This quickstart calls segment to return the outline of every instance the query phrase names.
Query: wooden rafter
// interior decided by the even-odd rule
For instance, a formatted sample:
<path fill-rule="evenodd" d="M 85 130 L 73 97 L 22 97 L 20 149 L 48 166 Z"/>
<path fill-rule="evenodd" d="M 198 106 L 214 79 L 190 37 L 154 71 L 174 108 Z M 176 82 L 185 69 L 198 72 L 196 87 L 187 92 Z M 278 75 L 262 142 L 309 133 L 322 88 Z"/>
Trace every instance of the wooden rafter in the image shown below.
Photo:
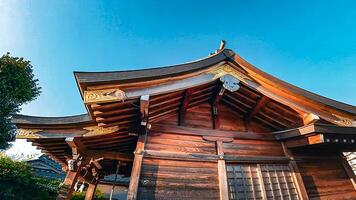
<path fill-rule="evenodd" d="M 250 112 L 248 112 L 245 116 L 245 121 L 249 123 L 253 118 L 255 116 L 256 116 L 263 106 L 268 102 L 269 98 L 266 96 L 262 96 L 256 103 L 254 107 L 252 108 Z"/>
<path fill-rule="evenodd" d="M 183 100 L 180 107 L 179 112 L 179 116 L 178 123 L 181 127 L 182 126 L 184 125 L 184 121 L 186 110 L 188 109 L 189 103 L 192 97 L 193 91 L 191 88 L 190 89 L 186 89 L 183 95 Z"/>

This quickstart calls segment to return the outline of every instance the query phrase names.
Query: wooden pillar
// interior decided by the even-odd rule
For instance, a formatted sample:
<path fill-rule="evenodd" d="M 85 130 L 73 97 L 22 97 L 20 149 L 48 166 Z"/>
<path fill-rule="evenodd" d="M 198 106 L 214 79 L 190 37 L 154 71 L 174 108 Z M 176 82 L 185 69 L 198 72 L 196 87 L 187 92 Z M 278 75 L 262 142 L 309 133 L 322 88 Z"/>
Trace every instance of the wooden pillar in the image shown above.
<path fill-rule="evenodd" d="M 289 165 L 290 171 L 291 169 L 291 174 L 296 186 L 297 191 L 299 195 L 302 200 L 309 200 L 309 199 L 304 183 L 300 172 L 298 167 L 297 163 L 292 155 L 291 151 L 286 146 L 283 141 L 282 144 L 281 142 L 285 154 L 290 160 Z"/>
<path fill-rule="evenodd" d="M 72 171 L 68 170 L 66 177 L 62 185 L 59 190 L 58 196 L 57 196 L 56 200 L 66 200 L 70 199 L 70 197 L 74 189 L 74 186 L 76 182 L 79 175 L 79 172 L 77 171 Z"/>
<path fill-rule="evenodd" d="M 221 156 L 220 157 L 218 161 L 218 172 L 219 184 L 220 196 L 220 200 L 228 200 L 228 186 L 226 168 L 225 161 L 223 155 L 224 155 L 223 148 L 223 142 L 221 141 L 216 141 L 217 155 Z"/>
<path fill-rule="evenodd" d="M 94 197 L 95 191 L 97 186 L 96 182 L 95 184 L 91 183 L 90 183 L 85 195 L 85 200 L 92 200 Z"/>
<path fill-rule="evenodd" d="M 141 172 L 141 168 L 143 159 L 143 154 L 146 137 L 146 133 L 140 135 L 138 140 L 135 152 L 134 151 L 135 155 L 133 165 L 131 172 L 131 174 L 129 186 L 127 196 L 127 200 L 136 200 L 140 177 Z"/>

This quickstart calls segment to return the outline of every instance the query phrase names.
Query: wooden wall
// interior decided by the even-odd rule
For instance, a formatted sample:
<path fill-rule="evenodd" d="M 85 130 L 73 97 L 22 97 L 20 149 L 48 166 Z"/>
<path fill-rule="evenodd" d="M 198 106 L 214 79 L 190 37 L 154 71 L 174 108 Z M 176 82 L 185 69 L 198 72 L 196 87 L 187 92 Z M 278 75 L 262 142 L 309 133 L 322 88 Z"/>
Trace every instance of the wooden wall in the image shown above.
<path fill-rule="evenodd" d="M 356 199 L 356 191 L 353 185 L 342 164 L 341 158 L 339 152 L 328 149 L 323 149 L 319 150 L 315 149 L 304 150 L 296 150 L 295 157 L 297 160 L 298 167 L 302 176 L 303 181 L 309 197 L 312 199 L 331 199 L 335 200 L 342 199 Z"/>
<path fill-rule="evenodd" d="M 152 126 L 165 126 L 165 129 L 153 129 L 149 132 L 146 142 L 138 189 L 138 193 L 137 199 L 219 199 L 219 186 L 216 144 L 212 141 L 208 141 L 203 138 L 203 134 L 211 135 L 207 130 L 212 130 L 211 108 L 209 104 L 204 104 L 190 109 L 186 112 L 184 127 L 191 127 L 192 132 L 178 133 L 183 127 L 177 127 L 178 119 L 177 115 L 152 123 Z M 246 158 L 247 162 L 249 158 L 252 163 L 265 162 L 269 159 L 286 163 L 287 159 L 283 150 L 281 143 L 268 136 L 269 129 L 254 122 L 251 123 L 248 129 L 241 118 L 223 105 L 219 113 L 219 130 L 251 131 L 244 134 L 242 138 L 235 138 L 231 141 L 223 144 L 223 149 L 228 163 L 239 163 L 238 159 Z M 351 182 L 345 172 L 340 162 L 336 157 L 336 152 L 333 152 L 333 156 L 329 158 L 328 153 L 321 155 L 316 153 L 315 155 L 312 150 L 307 152 L 303 151 L 295 151 L 295 156 L 299 159 L 297 163 L 308 194 L 313 199 L 355 199 L 356 193 Z M 321 160 L 305 159 L 306 155 L 313 157 L 325 157 Z M 264 159 L 258 160 L 263 157 L 268 159 Z"/>

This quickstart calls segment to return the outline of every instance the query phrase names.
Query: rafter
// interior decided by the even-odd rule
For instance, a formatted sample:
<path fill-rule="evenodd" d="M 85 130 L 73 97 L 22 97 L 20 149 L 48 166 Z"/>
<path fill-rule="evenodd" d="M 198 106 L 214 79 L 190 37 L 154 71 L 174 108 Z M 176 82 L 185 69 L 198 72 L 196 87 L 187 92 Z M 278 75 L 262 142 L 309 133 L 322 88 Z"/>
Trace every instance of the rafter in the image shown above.
<path fill-rule="evenodd" d="M 256 103 L 254 107 L 250 110 L 251 111 L 247 113 L 244 118 L 247 123 L 251 122 L 251 120 L 252 120 L 254 116 L 256 116 L 263 106 L 268 102 L 269 98 L 266 96 L 262 96 Z"/>
<path fill-rule="evenodd" d="M 186 110 L 188 109 L 189 103 L 192 98 L 193 91 L 190 87 L 189 89 L 186 89 L 183 95 L 183 100 L 180 107 L 179 112 L 179 114 L 178 125 L 183 126 L 184 126 L 184 121 Z"/>

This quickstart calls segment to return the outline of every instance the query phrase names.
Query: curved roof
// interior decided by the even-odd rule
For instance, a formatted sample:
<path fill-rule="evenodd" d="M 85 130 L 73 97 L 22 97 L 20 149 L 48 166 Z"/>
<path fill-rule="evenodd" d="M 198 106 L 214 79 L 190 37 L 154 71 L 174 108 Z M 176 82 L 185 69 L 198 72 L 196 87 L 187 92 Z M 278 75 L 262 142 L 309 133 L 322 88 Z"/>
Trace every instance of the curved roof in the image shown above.
<path fill-rule="evenodd" d="M 262 81 L 273 85 L 279 89 L 287 91 L 306 98 L 314 102 L 323 104 L 334 109 L 353 116 L 356 117 L 356 107 L 351 105 L 340 102 L 308 91 L 290 84 L 275 77 L 257 68 L 242 58 L 233 51 L 228 49 L 222 49 L 224 50 L 219 50 L 214 54 L 206 58 L 191 62 L 170 66 L 137 70 L 103 72 L 74 72 L 75 77 L 80 90 L 84 89 L 80 86 L 97 85 L 103 85 L 114 82 L 121 83 L 125 83 L 145 81 L 160 79 L 162 78 L 178 76 L 200 71 L 224 61 L 232 62 L 240 67 L 247 72 L 247 74 L 257 81 Z M 90 123 L 94 122 L 88 114 L 84 114 L 82 115 L 64 117 L 42 117 L 19 115 L 14 115 L 13 120 L 15 124 L 20 125 L 72 125 Z"/>
<path fill-rule="evenodd" d="M 271 75 L 259 69 L 248 62 L 241 57 L 235 53 L 234 60 L 237 64 L 243 68 L 248 71 L 252 71 L 255 74 L 263 78 L 266 82 L 270 82 L 281 86 L 288 90 L 305 97 L 312 100 L 329 106 L 344 112 L 354 115 L 356 115 L 356 106 L 354 106 L 334 100 L 314 93 L 303 89 L 294 85 L 290 84 Z"/>
<path fill-rule="evenodd" d="M 230 50 L 225 49 L 218 52 L 206 58 L 195 61 L 182 64 L 175 65 L 163 67 L 152 68 L 137 70 L 118 71 L 104 72 L 74 72 L 75 77 L 78 83 L 91 84 L 97 84 L 118 81 L 121 83 L 131 82 L 145 80 L 151 80 L 180 75 L 186 74 L 198 71 L 226 60 L 228 58 L 233 58 L 234 52 Z"/>
<path fill-rule="evenodd" d="M 13 115 L 12 121 L 17 125 L 45 125 L 70 125 L 85 124 L 93 122 L 88 114 L 75 115 L 71 116 L 59 117 L 46 117 L 32 116 L 24 115 L 16 114 L 18 115 Z"/>

